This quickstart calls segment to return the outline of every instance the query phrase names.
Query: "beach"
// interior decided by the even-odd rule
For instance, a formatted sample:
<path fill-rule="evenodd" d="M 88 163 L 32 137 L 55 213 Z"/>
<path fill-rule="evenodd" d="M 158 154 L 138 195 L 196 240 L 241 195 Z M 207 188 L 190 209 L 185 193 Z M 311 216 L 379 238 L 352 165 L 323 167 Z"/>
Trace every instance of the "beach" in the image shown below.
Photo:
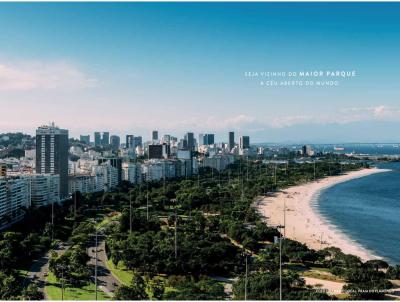
<path fill-rule="evenodd" d="M 270 226 L 285 225 L 283 232 L 285 237 L 304 243 L 310 248 L 318 250 L 331 246 L 338 247 L 345 253 L 359 256 L 363 261 L 367 260 L 379 258 L 353 240 L 342 231 L 337 228 L 324 218 L 316 209 L 315 205 L 321 192 L 325 189 L 339 183 L 377 173 L 386 172 L 386 169 L 371 168 L 348 172 L 347 174 L 327 177 L 319 180 L 292 187 L 276 192 L 270 196 L 264 197 L 257 202 L 257 208 L 260 213 L 266 220 Z"/>

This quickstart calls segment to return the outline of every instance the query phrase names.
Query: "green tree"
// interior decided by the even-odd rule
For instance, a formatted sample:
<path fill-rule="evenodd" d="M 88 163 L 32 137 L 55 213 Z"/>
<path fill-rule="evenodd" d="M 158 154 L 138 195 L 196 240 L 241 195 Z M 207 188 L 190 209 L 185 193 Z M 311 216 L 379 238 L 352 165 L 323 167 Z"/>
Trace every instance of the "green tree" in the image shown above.
<path fill-rule="evenodd" d="M 133 274 L 132 280 L 130 285 L 128 286 L 123 285 L 118 288 L 115 293 L 114 298 L 116 300 L 146 300 L 150 298 L 146 292 L 146 285 L 144 280 L 141 275 L 137 272 L 135 271 Z"/>
<path fill-rule="evenodd" d="M 21 297 L 24 300 L 43 300 L 44 298 L 44 296 L 42 292 L 40 292 L 38 286 L 35 284 L 30 284 L 25 288 L 24 288 L 22 292 Z"/>

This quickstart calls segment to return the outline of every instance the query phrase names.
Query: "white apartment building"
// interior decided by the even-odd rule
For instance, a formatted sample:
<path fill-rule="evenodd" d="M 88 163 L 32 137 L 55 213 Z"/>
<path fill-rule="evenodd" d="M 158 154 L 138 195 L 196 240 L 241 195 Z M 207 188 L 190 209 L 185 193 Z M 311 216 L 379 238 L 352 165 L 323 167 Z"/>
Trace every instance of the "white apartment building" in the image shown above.
<path fill-rule="evenodd" d="M 24 208 L 30 208 L 30 184 L 28 179 L 19 177 L 17 178 L 4 178 L 0 179 L 0 229 L 4 228 L 22 219 L 25 213 Z"/>
<path fill-rule="evenodd" d="M 95 182 L 96 186 L 95 184 L 96 192 L 102 185 L 104 191 L 108 191 L 114 188 L 118 185 L 118 169 L 114 167 L 108 162 L 104 162 L 103 164 L 97 165 L 92 166 L 92 175 L 96 175 Z M 102 180 L 99 179 L 102 178 Z"/>
<path fill-rule="evenodd" d="M 142 173 L 140 164 L 130 163 L 125 162 L 125 163 L 122 164 L 122 176 L 123 180 L 128 181 L 133 184 L 136 184 L 141 182 L 142 178 Z"/>
<path fill-rule="evenodd" d="M 158 181 L 164 178 L 164 169 L 162 164 L 161 161 L 154 160 L 150 160 L 145 162 L 145 163 L 141 165 L 142 171 L 142 172 L 145 176 L 146 181 Z"/>
<path fill-rule="evenodd" d="M 60 176 L 52 174 L 31 174 L 24 177 L 30 180 L 31 202 L 33 206 L 38 207 L 47 205 L 51 204 L 55 202 L 60 202 Z"/>
<path fill-rule="evenodd" d="M 220 171 L 224 169 L 230 164 L 234 162 L 234 156 L 232 155 L 214 155 L 216 156 L 205 158 L 204 157 L 203 162 L 202 166 L 205 167 L 209 167 L 217 170 Z"/>
<path fill-rule="evenodd" d="M 103 175 L 99 173 L 99 175 L 84 174 L 74 175 L 70 175 L 69 178 L 69 194 L 71 194 L 77 191 L 81 192 L 82 193 L 90 193 L 94 192 L 101 191 L 104 189 L 104 182 Z"/>

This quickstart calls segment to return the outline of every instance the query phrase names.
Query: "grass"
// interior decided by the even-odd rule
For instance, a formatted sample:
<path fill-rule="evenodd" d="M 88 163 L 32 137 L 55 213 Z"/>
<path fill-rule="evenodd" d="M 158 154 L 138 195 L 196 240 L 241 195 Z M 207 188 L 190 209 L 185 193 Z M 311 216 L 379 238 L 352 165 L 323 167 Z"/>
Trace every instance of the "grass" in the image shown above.
<path fill-rule="evenodd" d="M 89 284 L 82 287 L 81 288 L 73 287 L 66 285 L 64 287 L 64 300 L 95 300 L 95 286 L 91 281 Z M 49 300 L 62 300 L 62 291 L 61 284 L 57 281 L 55 276 L 50 272 L 46 279 L 47 283 L 45 287 L 46 294 Z M 111 300 L 111 298 L 98 288 L 97 295 L 97 300 Z"/>
<path fill-rule="evenodd" d="M 125 265 L 124 265 L 122 261 L 119 262 L 117 266 L 110 260 L 112 259 L 108 259 L 106 263 L 107 266 L 117 280 L 121 283 L 128 286 L 132 283 L 131 282 L 133 275 L 133 271 L 127 269 Z M 170 286 L 166 286 L 165 289 L 165 293 L 173 291 L 176 291 L 176 289 Z M 151 297 L 152 295 L 151 291 L 147 287 L 146 290 L 147 294 Z M 159 276 L 155 277 L 165 282 L 165 277 L 164 277 Z"/>
<path fill-rule="evenodd" d="M 110 217 L 111 216 L 107 216 L 101 215 L 99 216 L 103 218 L 101 222 L 97 224 L 97 228 L 99 229 L 103 227 L 105 227 L 112 222 L 117 220 L 121 215 L 121 213 L 119 213 L 117 215 Z"/>
<path fill-rule="evenodd" d="M 25 278 L 27 276 L 28 272 L 28 270 L 26 269 L 17 269 L 17 271 L 20 277 Z"/>
<path fill-rule="evenodd" d="M 127 269 L 125 265 L 120 261 L 117 266 L 110 260 L 112 259 L 108 259 L 106 263 L 106 264 L 108 268 L 112 273 L 122 284 L 126 285 L 130 285 L 133 276 L 133 272 L 132 271 Z"/>

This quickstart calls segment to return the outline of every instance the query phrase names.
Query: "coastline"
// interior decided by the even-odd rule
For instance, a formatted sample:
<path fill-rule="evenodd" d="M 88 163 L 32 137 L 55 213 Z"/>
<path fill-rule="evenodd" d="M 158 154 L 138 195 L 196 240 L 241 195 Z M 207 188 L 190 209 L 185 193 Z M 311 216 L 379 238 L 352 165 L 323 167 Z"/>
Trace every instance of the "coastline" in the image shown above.
<path fill-rule="evenodd" d="M 336 176 L 330 176 L 319 180 L 288 188 L 275 193 L 270 196 L 264 197 L 258 201 L 256 207 L 258 211 L 267 221 L 269 225 L 280 225 L 287 224 L 283 234 L 288 238 L 304 243 L 310 248 L 317 250 L 332 246 L 340 248 L 344 253 L 359 256 L 363 261 L 380 258 L 356 242 L 330 222 L 315 208 L 318 198 L 322 191 L 330 187 L 343 182 L 377 173 L 387 172 L 391 170 L 385 169 L 371 168 L 348 172 L 347 174 Z"/>

